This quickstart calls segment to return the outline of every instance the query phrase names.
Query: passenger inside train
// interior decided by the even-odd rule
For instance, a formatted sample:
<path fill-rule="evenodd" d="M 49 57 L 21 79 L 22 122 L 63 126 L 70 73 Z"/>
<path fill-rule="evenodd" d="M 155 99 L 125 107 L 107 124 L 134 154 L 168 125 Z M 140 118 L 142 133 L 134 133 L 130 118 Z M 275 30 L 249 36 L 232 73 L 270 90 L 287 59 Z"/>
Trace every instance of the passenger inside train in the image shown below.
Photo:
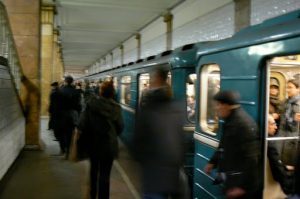
<path fill-rule="evenodd" d="M 279 190 L 274 197 L 284 198 L 283 191 L 291 199 L 297 192 L 297 182 L 296 173 L 298 173 L 297 167 L 300 168 L 297 164 L 299 156 L 299 145 L 300 99 L 299 86 L 300 80 L 298 77 L 299 73 L 299 69 L 296 67 L 299 62 L 299 55 L 276 57 L 269 62 L 270 72 L 270 100 L 269 111 L 268 122 L 269 136 L 267 139 L 267 149 L 272 176 L 275 181 L 279 182 L 281 191 Z M 268 179 L 265 186 L 268 193 L 267 195 L 275 194 L 276 191 L 268 192 L 268 186 L 275 185 Z"/>

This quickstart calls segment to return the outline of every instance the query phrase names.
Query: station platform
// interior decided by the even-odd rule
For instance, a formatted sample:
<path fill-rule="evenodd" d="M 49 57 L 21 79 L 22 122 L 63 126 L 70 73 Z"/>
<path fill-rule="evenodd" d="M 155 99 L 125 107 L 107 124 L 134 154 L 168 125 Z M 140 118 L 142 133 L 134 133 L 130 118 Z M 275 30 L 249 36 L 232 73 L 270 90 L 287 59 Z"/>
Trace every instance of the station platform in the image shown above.
<path fill-rule="evenodd" d="M 41 124 L 41 137 L 45 146 L 43 151 L 33 151 L 23 150 L 0 184 L 0 198 L 3 199 L 88 199 L 88 180 L 89 165 L 88 161 L 83 161 L 76 163 L 64 159 L 64 156 L 59 156 L 59 148 L 58 144 L 54 139 L 53 132 L 46 130 L 48 121 L 47 119 L 42 119 Z M 120 145 L 120 150 L 121 150 L 119 159 L 114 161 L 114 163 L 111 175 L 111 186 L 110 199 L 139 199 L 140 197 L 139 173 L 137 172 L 138 166 L 132 159 L 129 154 L 124 145 Z"/>

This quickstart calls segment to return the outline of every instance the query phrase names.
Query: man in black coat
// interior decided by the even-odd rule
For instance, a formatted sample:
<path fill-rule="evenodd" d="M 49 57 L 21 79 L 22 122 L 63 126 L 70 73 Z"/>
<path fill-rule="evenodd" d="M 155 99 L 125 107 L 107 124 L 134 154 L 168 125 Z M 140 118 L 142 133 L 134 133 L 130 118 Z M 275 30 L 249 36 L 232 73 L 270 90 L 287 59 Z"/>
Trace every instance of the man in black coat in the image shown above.
<path fill-rule="evenodd" d="M 59 86 L 58 82 L 53 82 L 51 85 L 52 89 L 51 90 L 50 97 L 49 101 L 50 101 L 48 110 L 50 117 L 49 119 L 48 130 L 54 129 L 55 121 L 56 116 L 58 111 L 57 103 L 59 103 L 58 100 L 59 100 L 58 97 Z"/>
<path fill-rule="evenodd" d="M 66 76 L 65 79 L 65 85 L 59 90 L 58 94 L 58 98 L 59 100 L 57 106 L 58 107 L 56 131 L 57 130 L 61 136 L 61 144 L 64 150 L 62 151 L 66 153 L 66 159 L 68 158 L 69 152 L 72 136 L 74 130 L 77 125 L 79 119 L 79 115 L 81 111 L 81 96 L 80 94 L 72 84 L 74 79 L 70 76 Z"/>
<path fill-rule="evenodd" d="M 290 191 L 291 180 L 287 174 L 287 169 L 286 171 L 285 166 L 283 163 L 280 158 L 279 149 L 279 141 L 273 141 L 269 140 L 268 143 L 267 154 L 273 178 L 273 179 L 279 183 L 282 189 L 286 194 L 290 193 L 291 189 Z M 275 134 L 277 129 L 276 121 L 275 121 L 274 117 L 270 114 L 268 117 L 268 137 L 272 138 L 276 136 Z"/>
<path fill-rule="evenodd" d="M 140 162 L 143 176 L 143 188 L 144 193 L 143 198 L 148 199 L 175 197 L 183 193 L 179 189 L 185 186 L 180 184 L 180 169 L 183 164 L 183 130 L 182 110 L 180 110 L 178 104 L 171 99 L 171 88 L 166 82 L 168 72 L 162 69 L 158 69 L 150 75 L 150 88 L 143 95 L 140 105 L 141 106 L 137 117 L 136 129 L 134 143 L 137 160 Z"/>
<path fill-rule="evenodd" d="M 222 127 L 223 132 L 218 149 L 217 150 L 205 168 L 205 172 L 209 174 L 213 168 L 217 168 L 219 173 L 218 177 L 216 179 L 215 183 L 224 183 L 224 193 L 227 198 L 257 199 L 262 198 L 261 178 L 259 174 L 262 168 L 261 164 L 262 162 L 260 158 L 260 147 L 256 123 L 253 120 L 240 106 L 239 101 L 239 93 L 232 91 L 221 91 L 214 96 L 214 100 L 216 100 L 216 107 L 219 117 L 223 119 L 224 123 Z"/>
<path fill-rule="evenodd" d="M 59 126 L 59 111 L 60 113 L 59 106 L 60 101 L 59 90 L 59 86 L 58 82 L 53 82 L 51 85 L 52 89 L 50 95 L 50 102 L 48 112 L 49 110 L 49 117 L 50 115 L 48 126 L 48 130 L 53 130 L 55 138 L 59 142 L 60 150 L 60 155 L 62 155 L 65 153 L 65 149 L 63 143 L 64 143 L 62 139 L 63 139 L 61 132 L 59 129 L 58 124 Z"/>

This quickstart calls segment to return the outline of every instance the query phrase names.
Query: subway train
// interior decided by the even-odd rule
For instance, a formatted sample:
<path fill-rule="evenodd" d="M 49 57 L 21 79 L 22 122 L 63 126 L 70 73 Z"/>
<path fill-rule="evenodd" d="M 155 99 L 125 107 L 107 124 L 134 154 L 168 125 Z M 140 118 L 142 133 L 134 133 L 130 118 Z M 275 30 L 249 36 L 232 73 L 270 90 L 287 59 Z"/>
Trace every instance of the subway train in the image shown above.
<path fill-rule="evenodd" d="M 197 45 L 193 44 L 189 44 L 171 51 L 167 51 L 155 56 L 150 56 L 143 60 L 139 60 L 134 63 L 132 62 L 126 65 L 121 66 L 82 78 L 81 81 L 85 81 L 96 82 L 100 80 L 112 79 L 117 92 L 116 100 L 121 104 L 125 126 L 120 139 L 127 145 L 129 149 L 132 149 L 132 145 L 135 122 L 135 114 L 138 108 L 141 95 L 143 91 L 149 87 L 150 73 L 158 67 L 162 67 L 169 71 L 167 81 L 171 86 L 174 99 L 181 102 L 182 108 L 185 112 L 185 124 L 183 128 L 185 135 L 185 161 L 184 168 L 188 177 L 192 189 L 193 176 L 194 154 L 194 140 L 193 135 L 195 128 L 195 88 L 196 76 L 195 74 Z"/>
<path fill-rule="evenodd" d="M 194 135 L 195 141 L 194 192 L 194 198 L 203 198 L 207 199 L 214 198 L 224 198 L 222 191 L 222 184 L 213 186 L 213 182 L 216 177 L 216 172 L 209 175 L 204 172 L 204 168 L 213 154 L 217 149 L 222 132 L 221 128 L 223 121 L 219 120 L 214 108 L 213 97 L 219 90 L 234 90 L 239 92 L 241 96 L 240 104 L 252 117 L 257 123 L 261 141 L 261 150 L 263 155 L 261 159 L 261 164 L 258 169 L 265 175 L 261 175 L 261 179 L 264 184 L 264 188 L 263 192 L 264 198 L 274 199 L 275 198 L 285 198 L 280 186 L 274 181 L 270 175 L 269 164 L 267 156 L 267 148 L 270 141 L 277 142 L 279 145 L 286 140 L 296 140 L 294 150 L 297 151 L 297 145 L 299 137 L 299 127 L 297 136 L 289 137 L 283 136 L 282 132 L 278 134 L 275 139 L 268 137 L 268 122 L 270 90 L 270 80 L 275 81 L 278 88 L 278 97 L 283 103 L 287 98 L 287 83 L 289 79 L 298 78 L 300 73 L 300 10 L 288 14 L 268 20 L 260 24 L 243 29 L 232 37 L 228 39 L 206 43 L 197 48 L 197 61 L 196 72 L 197 76 L 196 91 L 196 127 Z M 293 173 L 297 166 L 294 161 Z M 280 127 L 278 131 L 284 131 Z M 284 110 L 281 115 L 283 116 Z"/>
<path fill-rule="evenodd" d="M 281 188 L 271 176 L 267 154 L 267 148 L 270 141 L 281 143 L 287 140 L 294 140 L 298 143 L 299 136 L 288 137 L 279 135 L 274 139 L 268 137 L 268 126 L 269 104 L 271 79 L 276 82 L 278 89 L 278 97 L 283 103 L 287 98 L 287 89 L 288 79 L 299 78 L 300 70 L 300 10 L 265 21 L 260 24 L 243 29 L 228 39 L 187 45 L 176 49 L 172 52 L 168 51 L 156 56 L 148 57 L 147 59 L 105 71 L 85 77 L 92 80 L 104 79 L 106 77 L 113 77 L 118 93 L 117 99 L 122 107 L 126 125 L 122 139 L 130 147 L 134 125 L 135 112 L 138 106 L 141 92 L 149 85 L 149 74 L 155 67 L 162 66 L 170 69 L 169 82 L 172 87 L 175 99 L 183 100 L 186 108 L 186 123 L 184 127 L 186 134 L 186 143 L 187 147 L 185 167 L 192 179 L 193 199 L 225 198 L 222 189 L 223 185 L 212 185 L 216 175 L 216 171 L 209 175 L 204 172 L 204 168 L 213 154 L 217 149 L 222 133 L 222 120 L 218 118 L 215 108 L 213 97 L 219 90 L 234 90 L 239 92 L 241 97 L 240 104 L 257 124 L 261 142 L 261 149 L 262 155 L 258 169 L 264 174 L 260 176 L 263 183 L 263 197 L 269 199 L 286 197 Z M 190 109 L 193 102 L 194 115 L 190 118 Z M 294 165 L 294 173 L 298 165 Z"/>

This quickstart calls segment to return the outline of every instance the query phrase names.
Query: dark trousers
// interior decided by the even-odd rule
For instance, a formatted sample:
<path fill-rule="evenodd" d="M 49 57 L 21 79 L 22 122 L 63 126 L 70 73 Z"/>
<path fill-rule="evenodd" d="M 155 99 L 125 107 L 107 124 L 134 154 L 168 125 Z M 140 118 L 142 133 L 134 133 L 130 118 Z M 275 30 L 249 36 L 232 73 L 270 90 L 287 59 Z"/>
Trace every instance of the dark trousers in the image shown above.
<path fill-rule="evenodd" d="M 244 196 L 236 198 L 237 199 L 262 199 L 263 191 L 261 190 L 258 191 L 249 193 L 244 195 Z"/>
<path fill-rule="evenodd" d="M 70 150 L 70 147 L 72 139 L 73 134 L 75 127 L 66 127 L 62 128 L 54 129 L 54 133 L 56 138 L 58 139 L 61 152 L 61 153 L 65 153 L 66 157 L 66 159 L 68 158 Z"/>
<path fill-rule="evenodd" d="M 90 199 L 96 199 L 97 194 L 98 192 L 98 199 L 109 199 L 110 185 L 110 175 L 113 161 L 113 157 L 91 157 L 90 160 Z"/>

